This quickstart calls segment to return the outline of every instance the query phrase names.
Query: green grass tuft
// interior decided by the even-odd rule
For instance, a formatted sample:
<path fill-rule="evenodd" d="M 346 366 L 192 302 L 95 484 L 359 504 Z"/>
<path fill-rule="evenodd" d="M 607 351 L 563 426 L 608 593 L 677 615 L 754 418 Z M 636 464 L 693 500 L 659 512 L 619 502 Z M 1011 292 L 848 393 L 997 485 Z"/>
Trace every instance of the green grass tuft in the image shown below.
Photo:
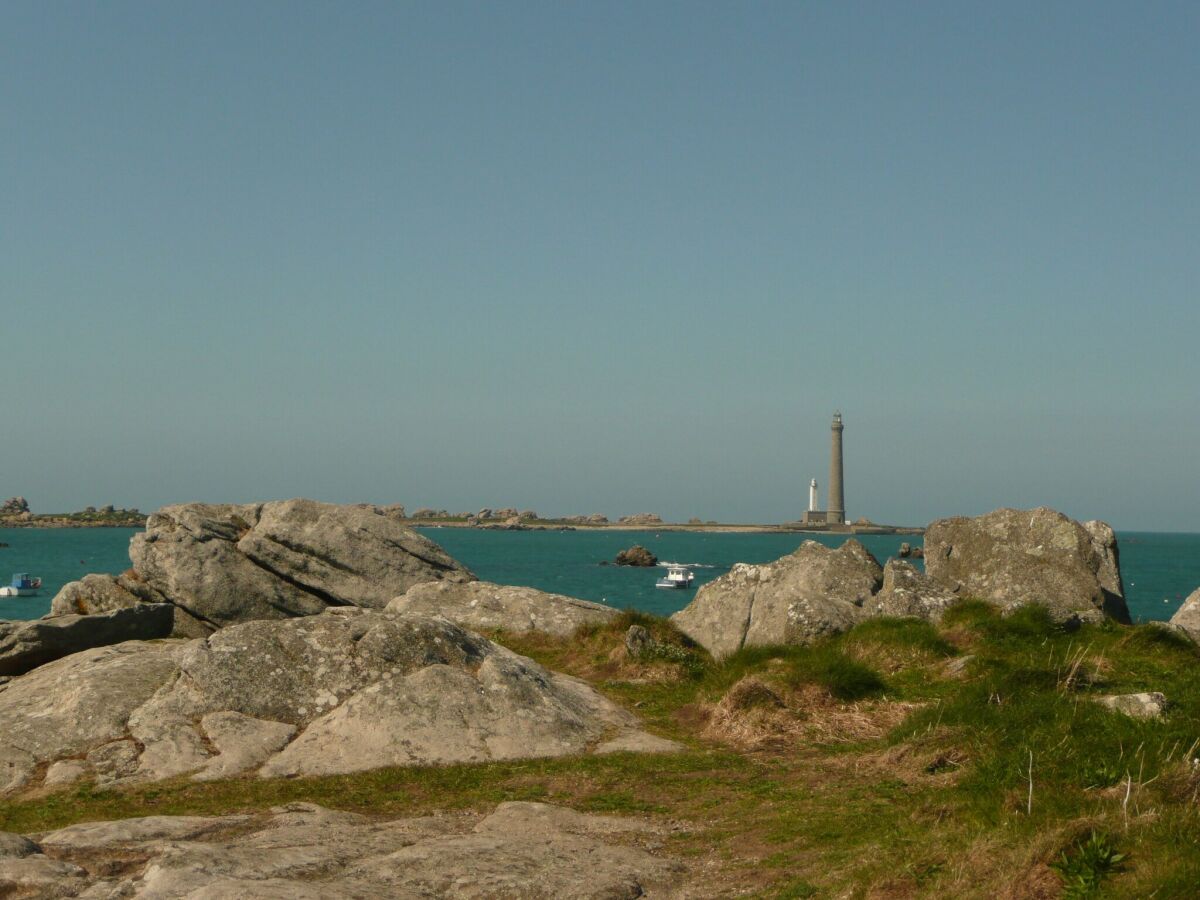
<path fill-rule="evenodd" d="M 1077 842 L 1070 852 L 1064 851 L 1058 860 L 1050 864 L 1063 880 L 1063 897 L 1078 900 L 1095 896 L 1103 880 L 1111 874 L 1121 871 L 1126 856 L 1117 852 L 1109 837 L 1093 831 L 1088 839 Z"/>
<path fill-rule="evenodd" d="M 935 656 L 948 657 L 956 655 L 957 651 L 953 644 L 941 635 L 935 626 L 929 622 L 914 618 L 897 618 L 882 617 L 865 620 L 852 631 L 853 640 L 878 643 L 889 647 L 906 648 L 927 652 Z"/>
<path fill-rule="evenodd" d="M 837 647 L 826 645 L 813 648 L 809 653 L 794 658 L 785 679 L 794 686 L 802 684 L 817 684 L 824 688 L 835 698 L 842 701 L 855 701 L 882 695 L 887 689 L 887 683 L 878 671 L 851 657 Z"/>

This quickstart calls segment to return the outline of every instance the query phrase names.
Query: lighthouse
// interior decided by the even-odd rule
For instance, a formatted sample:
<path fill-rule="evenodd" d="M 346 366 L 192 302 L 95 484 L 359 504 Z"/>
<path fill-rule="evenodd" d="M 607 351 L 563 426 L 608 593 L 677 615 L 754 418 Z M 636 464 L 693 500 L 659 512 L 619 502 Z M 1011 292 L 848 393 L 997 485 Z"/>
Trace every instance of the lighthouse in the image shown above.
<path fill-rule="evenodd" d="M 819 511 L 818 488 L 817 480 L 815 478 L 810 481 L 809 499 L 808 512 L 812 513 Z"/>
<path fill-rule="evenodd" d="M 843 468 L 842 435 L 844 428 L 840 411 L 834 413 L 831 429 L 831 456 L 827 520 L 830 525 L 843 525 L 846 520 L 845 505 L 843 489 Z"/>

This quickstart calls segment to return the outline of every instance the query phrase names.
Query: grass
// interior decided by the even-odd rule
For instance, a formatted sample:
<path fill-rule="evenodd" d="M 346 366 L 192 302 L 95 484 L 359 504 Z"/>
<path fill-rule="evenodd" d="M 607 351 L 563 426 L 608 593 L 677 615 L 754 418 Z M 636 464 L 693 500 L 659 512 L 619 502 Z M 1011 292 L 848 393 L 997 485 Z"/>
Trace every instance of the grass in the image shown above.
<path fill-rule="evenodd" d="M 1122 869 L 1125 855 L 1116 851 L 1108 835 L 1101 835 L 1093 831 L 1088 839 L 1079 841 L 1070 851 L 1063 851 L 1059 859 L 1049 866 L 1060 875 L 1063 882 L 1063 898 L 1085 898 L 1095 896 L 1106 877 Z"/>
<path fill-rule="evenodd" d="M 676 822 L 663 851 L 695 864 L 707 893 L 773 897 L 1190 896 L 1200 872 L 1200 656 L 1195 646 L 1164 628 L 1086 626 L 1067 634 L 1036 607 L 1003 618 L 987 605 L 967 602 L 951 610 L 939 627 L 910 620 L 875 620 L 813 647 L 753 647 L 716 662 L 665 620 L 632 612 L 605 626 L 583 629 L 569 639 L 495 633 L 494 638 L 554 669 L 581 677 L 640 716 L 649 729 L 685 744 L 681 753 L 647 756 L 624 754 L 388 770 L 324 778 L 193 783 L 184 779 L 116 790 L 83 786 L 51 795 L 0 801 L 0 830 L 33 832 L 83 820 L 151 814 L 209 814 L 260 809 L 296 800 L 389 816 L 491 807 L 504 800 L 539 800 L 607 814 L 650 816 Z M 1161 720 L 1131 719 L 1094 703 L 1096 695 L 1161 690 L 1173 703 Z M 869 717 L 891 711 L 899 724 L 833 741 L 821 717 Z M 718 714 L 752 728 L 771 724 L 773 739 L 747 748 L 710 727 Z M 655 648 L 633 660 L 624 650 L 624 632 L 634 623 L 651 631 Z M 946 663 L 967 654 L 971 665 L 952 675 Z M 736 689 L 745 702 L 721 704 Z"/>

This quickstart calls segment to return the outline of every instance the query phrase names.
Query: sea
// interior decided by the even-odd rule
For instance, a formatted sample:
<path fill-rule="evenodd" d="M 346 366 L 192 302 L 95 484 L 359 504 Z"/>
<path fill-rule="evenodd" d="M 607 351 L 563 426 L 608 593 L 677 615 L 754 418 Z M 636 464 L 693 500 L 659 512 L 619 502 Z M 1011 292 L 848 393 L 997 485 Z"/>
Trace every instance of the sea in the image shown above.
<path fill-rule="evenodd" d="M 794 550 L 806 539 L 837 547 L 845 536 L 786 533 L 635 531 L 490 531 L 446 527 L 420 530 L 484 580 L 539 589 L 661 615 L 671 614 L 689 603 L 696 590 L 657 590 L 654 585 L 664 570 L 619 567 L 610 563 L 618 552 L 638 543 L 648 548 L 661 560 L 692 566 L 699 586 L 727 572 L 736 562 L 767 563 Z M 128 544 L 136 529 L 91 529 L 0 529 L 0 574 L 0 584 L 6 584 L 13 573 L 28 573 L 43 578 L 43 589 L 36 597 L 0 598 L 0 619 L 30 619 L 45 615 L 57 590 L 88 573 L 120 573 L 129 567 Z M 1168 620 L 1188 595 L 1200 585 L 1200 534 L 1118 532 L 1120 559 L 1128 605 L 1135 621 Z M 864 535 L 858 538 L 881 562 L 898 553 L 901 542 L 920 543 L 920 536 Z"/>

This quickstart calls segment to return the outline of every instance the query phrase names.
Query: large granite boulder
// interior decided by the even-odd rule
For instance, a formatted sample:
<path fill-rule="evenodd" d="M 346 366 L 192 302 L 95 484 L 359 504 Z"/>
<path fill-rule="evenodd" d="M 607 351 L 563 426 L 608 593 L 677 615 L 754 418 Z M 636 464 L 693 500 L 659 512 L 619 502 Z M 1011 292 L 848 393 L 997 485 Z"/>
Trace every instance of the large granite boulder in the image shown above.
<path fill-rule="evenodd" d="M 883 572 L 877 560 L 856 540 L 851 539 L 835 550 L 809 539 L 794 552 L 766 565 L 738 564 L 727 574 L 701 587 L 692 603 L 671 618 L 677 626 L 716 657 L 724 657 L 745 646 L 808 643 L 820 637 L 846 631 L 864 616 L 863 606 L 879 588 Z"/>
<path fill-rule="evenodd" d="M 87 776 L 105 784 L 187 775 L 206 780 L 255 773 L 263 777 L 346 773 L 381 767 L 551 756 L 618 749 L 665 750 L 674 746 L 641 731 L 634 717 L 578 680 L 552 672 L 444 619 L 337 607 L 320 616 L 249 622 L 224 628 L 205 639 L 148 643 L 132 642 L 76 654 L 41 667 L 0 687 L 0 790 L 24 787 L 44 768 L 46 783 L 59 784 Z"/>
<path fill-rule="evenodd" d="M 1194 640 L 1200 642 L 1200 588 L 1196 588 L 1188 597 L 1170 620 L 1170 624 L 1182 630 Z"/>
<path fill-rule="evenodd" d="M 37 836 L 37 842 L 12 834 L 21 852 L 0 857 L 0 894 L 22 896 L 292 898 L 307 900 L 441 897 L 462 898 L 586 898 L 681 897 L 682 865 L 653 853 L 662 843 L 660 828 L 638 820 L 584 814 L 540 803 L 503 802 L 491 812 L 384 820 L 299 802 L 271 809 L 266 815 L 156 816 L 74 825 Z"/>
<path fill-rule="evenodd" d="M 1056 620 L 1098 622 L 1108 616 L 1126 624 L 1131 620 L 1123 593 L 1115 534 L 1105 522 L 1079 523 L 1056 511 L 1043 507 L 1031 510 L 1001 509 L 976 518 L 956 517 L 934 521 L 927 529 L 924 540 L 926 572 L 958 595 L 986 600 L 1008 611 L 1030 603 L 1046 606 Z"/>
<path fill-rule="evenodd" d="M 611 621 L 620 615 L 619 611 L 611 607 L 567 596 L 543 592 L 532 588 L 500 585 L 486 582 L 456 582 L 438 581 L 416 585 L 389 603 L 387 609 L 391 612 L 441 616 L 459 625 L 475 630 L 500 630 L 517 633 L 536 631 L 567 637 L 582 626 L 601 624 Z"/>
<path fill-rule="evenodd" d="M 469 581 L 475 577 L 432 542 L 375 509 L 327 504 L 303 499 L 244 505 L 189 504 L 166 507 L 150 516 L 145 533 L 135 536 L 129 552 L 140 588 L 173 603 L 194 620 L 211 628 L 256 619 L 272 619 L 316 614 L 331 606 L 380 607 L 415 584 L 432 580 Z"/>
<path fill-rule="evenodd" d="M 894 617 L 915 617 L 938 623 L 946 611 L 961 599 L 957 595 L 911 564 L 901 560 L 891 559 L 884 565 L 882 589 L 863 605 L 867 615 Z"/>
<path fill-rule="evenodd" d="M 169 604 L 139 604 L 95 615 L 70 615 L 27 621 L 0 621 L 0 675 L 10 676 L 23 674 L 48 662 L 88 649 L 133 640 L 149 640 L 168 637 L 173 629 L 173 610 Z"/>

